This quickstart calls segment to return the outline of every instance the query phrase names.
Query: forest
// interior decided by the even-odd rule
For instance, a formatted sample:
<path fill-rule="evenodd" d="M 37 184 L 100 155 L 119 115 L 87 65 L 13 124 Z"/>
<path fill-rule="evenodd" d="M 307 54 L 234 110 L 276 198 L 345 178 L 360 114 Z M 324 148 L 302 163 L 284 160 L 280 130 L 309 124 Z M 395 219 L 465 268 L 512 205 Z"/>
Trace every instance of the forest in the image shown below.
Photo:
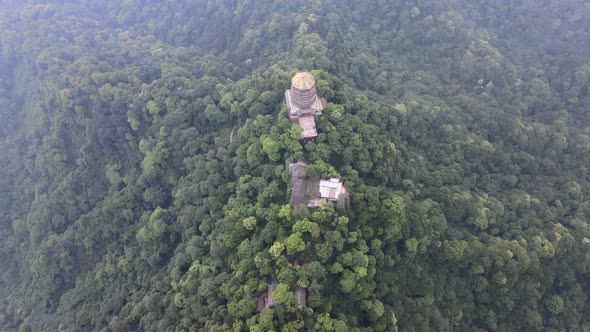
<path fill-rule="evenodd" d="M 590 2 L 579 0 L 386 0 L 364 1 L 340 0 L 0 0 L 0 331 L 102 331 L 237 331 L 590 331 Z M 350 194 L 351 205 L 344 211 L 325 201 L 316 208 L 290 205 L 290 161 L 305 160 L 307 177 L 340 178 Z M 289 120 L 285 94 L 295 73 L 312 72 L 318 93 L 328 101 L 322 115 L 316 118 L 318 138 L 306 142 Z M 274 281 L 276 306 L 257 311 L 257 302 Z M 306 289 L 306 307 L 297 304 L 296 288 Z"/>

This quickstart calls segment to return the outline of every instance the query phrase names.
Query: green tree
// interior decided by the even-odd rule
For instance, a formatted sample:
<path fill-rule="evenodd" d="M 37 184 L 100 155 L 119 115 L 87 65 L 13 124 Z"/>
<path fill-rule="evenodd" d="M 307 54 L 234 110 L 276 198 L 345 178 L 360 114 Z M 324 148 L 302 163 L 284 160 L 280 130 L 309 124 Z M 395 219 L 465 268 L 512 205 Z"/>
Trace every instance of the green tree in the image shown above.
<path fill-rule="evenodd" d="M 280 153 L 279 152 L 280 148 L 279 144 L 270 137 L 268 136 L 263 136 L 261 139 L 262 148 L 272 162 L 276 162 L 279 161 L 280 157 Z"/>
<path fill-rule="evenodd" d="M 286 250 L 287 250 L 287 254 L 292 255 L 300 252 L 304 250 L 305 250 L 305 243 L 301 238 L 301 233 L 297 232 L 292 234 L 284 241 L 284 242 Z"/>
<path fill-rule="evenodd" d="M 546 306 L 549 311 L 554 315 L 557 315 L 563 312 L 564 308 L 564 301 L 559 295 L 555 295 L 546 300 Z"/>

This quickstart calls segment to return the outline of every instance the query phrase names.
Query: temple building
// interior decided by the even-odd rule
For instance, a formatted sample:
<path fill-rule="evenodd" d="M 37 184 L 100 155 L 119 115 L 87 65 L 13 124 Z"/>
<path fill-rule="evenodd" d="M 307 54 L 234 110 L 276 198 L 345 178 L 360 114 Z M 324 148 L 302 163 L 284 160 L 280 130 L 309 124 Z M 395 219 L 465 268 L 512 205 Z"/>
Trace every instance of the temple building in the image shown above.
<path fill-rule="evenodd" d="M 294 295 L 299 307 L 302 308 L 306 308 L 307 306 L 307 292 L 306 288 L 299 286 L 294 289 Z"/>
<path fill-rule="evenodd" d="M 287 105 L 289 109 L 289 118 L 291 122 L 299 125 L 302 129 L 304 139 L 311 139 L 317 137 L 317 131 L 315 123 L 315 115 L 321 115 L 326 103 L 326 100 L 318 96 L 316 90 L 316 82 L 314 76 L 307 72 L 302 72 L 295 75 L 291 81 L 291 89 L 286 90 L 285 94 Z"/>
<path fill-rule="evenodd" d="M 264 294 L 258 298 L 256 309 L 256 312 L 260 312 L 264 309 L 269 308 L 276 308 L 277 304 L 273 296 L 277 286 L 277 282 L 275 281 L 268 285 L 267 293 Z M 298 285 L 293 291 L 294 296 L 296 301 L 299 308 L 307 308 L 307 289 Z"/>
<path fill-rule="evenodd" d="M 300 204 L 304 204 L 309 208 L 317 207 L 322 199 L 335 202 L 339 209 L 344 209 L 348 203 L 349 195 L 341 180 L 336 178 L 326 179 L 312 179 L 304 177 L 304 171 L 307 165 L 303 160 L 298 162 L 289 164 L 289 172 L 291 175 L 291 206 L 295 206 Z"/>
<path fill-rule="evenodd" d="M 276 290 L 277 285 L 278 285 L 276 281 L 273 281 L 273 282 L 269 284 L 267 291 L 267 292 L 258 299 L 257 304 L 256 311 L 259 312 L 266 308 L 272 308 L 276 307 L 277 304 L 275 300 L 273 295 L 275 290 Z"/>

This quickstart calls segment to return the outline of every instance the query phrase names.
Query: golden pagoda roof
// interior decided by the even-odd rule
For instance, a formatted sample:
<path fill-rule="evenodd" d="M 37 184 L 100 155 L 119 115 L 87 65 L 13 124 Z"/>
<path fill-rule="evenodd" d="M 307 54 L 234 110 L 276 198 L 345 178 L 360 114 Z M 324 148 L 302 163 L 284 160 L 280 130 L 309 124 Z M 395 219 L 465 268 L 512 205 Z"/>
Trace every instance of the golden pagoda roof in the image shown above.
<path fill-rule="evenodd" d="M 315 79 L 313 75 L 307 72 L 303 72 L 296 74 L 292 79 L 291 85 L 295 88 L 301 90 L 308 90 L 312 88 L 315 84 Z"/>

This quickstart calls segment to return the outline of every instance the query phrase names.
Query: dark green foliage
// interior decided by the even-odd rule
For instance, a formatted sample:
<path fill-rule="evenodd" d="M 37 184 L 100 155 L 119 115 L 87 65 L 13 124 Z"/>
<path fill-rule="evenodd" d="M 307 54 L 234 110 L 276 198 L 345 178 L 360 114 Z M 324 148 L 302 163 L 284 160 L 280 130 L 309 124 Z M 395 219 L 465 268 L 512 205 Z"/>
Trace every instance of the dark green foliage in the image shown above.
<path fill-rule="evenodd" d="M 572 1 L 335 1 L 45 1 L 0 0 L 0 331 L 379 331 L 590 330 L 588 297 L 590 286 L 590 180 L 588 166 L 590 159 L 590 5 Z M 351 194 L 352 207 L 341 212 L 328 202 L 315 209 L 289 205 L 289 161 L 306 160 L 306 176 L 341 177 Z M 329 100 L 323 114 L 317 118 L 318 138 L 304 144 L 300 128 L 290 124 L 283 96 L 292 76 L 303 69 L 314 73 L 319 94 Z M 256 312 L 257 302 L 275 280 L 277 307 Z M 298 287 L 306 288 L 307 308 L 300 308 L 295 296 Z"/>

